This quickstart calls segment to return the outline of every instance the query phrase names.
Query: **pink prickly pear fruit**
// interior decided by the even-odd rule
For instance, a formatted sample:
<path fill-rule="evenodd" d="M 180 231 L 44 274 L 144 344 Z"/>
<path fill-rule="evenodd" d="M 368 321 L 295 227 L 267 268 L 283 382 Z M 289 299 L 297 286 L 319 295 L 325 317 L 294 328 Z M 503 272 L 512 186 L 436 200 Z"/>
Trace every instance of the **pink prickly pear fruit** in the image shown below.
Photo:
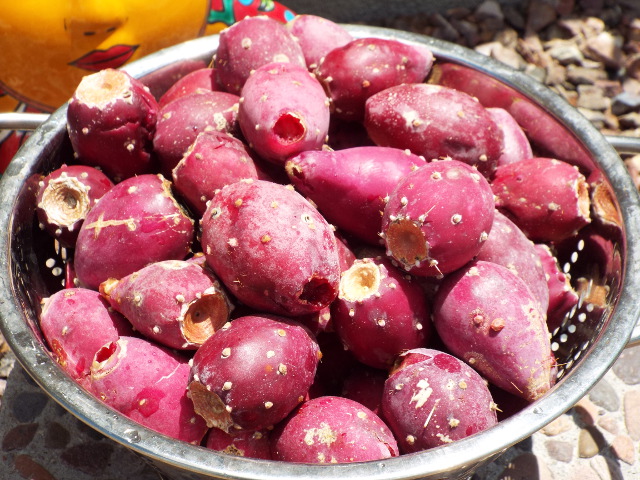
<path fill-rule="evenodd" d="M 381 229 L 388 255 L 399 263 L 407 272 L 420 276 L 440 276 L 462 267 L 476 255 L 487 238 L 492 227 L 495 209 L 493 195 L 489 182 L 474 168 L 458 160 L 434 161 L 406 175 L 399 183 L 391 194 L 384 210 Z"/>
<path fill-rule="evenodd" d="M 325 55 L 314 72 L 327 91 L 332 101 L 332 115 L 350 121 L 363 121 L 365 113 L 365 103 L 368 98 L 385 89 L 401 84 L 422 83 L 430 71 L 434 60 L 433 55 L 429 49 L 423 46 L 409 44 L 398 40 L 378 38 L 359 38 L 332 50 Z"/>
<path fill-rule="evenodd" d="M 217 190 L 228 184 L 242 179 L 251 178 L 255 179 L 259 178 L 259 174 L 250 152 L 240 140 L 224 132 L 212 131 L 206 131 L 198 134 L 192 145 L 187 150 L 172 172 L 173 183 L 176 191 L 185 201 L 194 213 L 197 218 L 201 218 L 205 211 L 208 202 Z"/>
<path fill-rule="evenodd" d="M 304 67 L 289 63 L 269 63 L 256 69 L 247 80 L 242 88 L 238 116 L 239 126 L 249 146 L 261 157 L 270 162 L 284 165 L 287 158 L 307 150 L 319 150 L 327 140 L 330 118 L 329 101 L 323 88 L 314 76 Z"/>
<path fill-rule="evenodd" d="M 291 182 L 301 194 L 310 199 L 330 223 L 362 240 L 374 245 L 379 245 L 383 243 L 380 237 L 382 218 L 381 213 L 385 207 L 386 200 L 403 177 L 412 171 L 427 164 L 424 159 L 407 151 L 389 147 L 365 146 L 335 151 L 325 150 L 309 151 L 303 152 L 288 160 L 285 167 Z"/>
<path fill-rule="evenodd" d="M 498 166 L 522 160 L 528 159 L 533 157 L 531 145 L 526 135 L 523 130 L 511 114 L 505 109 L 497 107 L 491 107 L 486 109 L 489 114 L 503 134 L 503 150 L 497 162 Z"/>
<path fill-rule="evenodd" d="M 233 134 L 237 132 L 237 119 L 239 96 L 220 91 L 206 91 L 202 90 L 178 98 L 162 107 L 159 113 L 156 133 L 153 139 L 154 153 L 158 159 L 161 173 L 170 179 L 172 171 L 201 132 L 212 131 L 224 132 Z"/>
<path fill-rule="evenodd" d="M 189 390 L 196 412 L 205 419 L 209 427 L 216 427 L 228 432 L 235 430 L 258 430 L 273 426 L 285 418 L 305 397 L 313 381 L 318 363 L 322 355 L 316 341 L 307 329 L 293 320 L 271 315 L 251 315 L 234 319 L 206 341 L 196 352 L 193 358 Z"/>
<path fill-rule="evenodd" d="M 207 434 L 205 445 L 206 448 L 231 455 L 252 458 L 271 460 L 270 443 L 270 431 L 266 429 L 253 431 L 249 430 L 245 430 L 233 431 L 228 433 L 218 428 L 211 428 Z"/>
<path fill-rule="evenodd" d="M 330 121 L 327 144 L 330 149 L 337 150 L 341 150 L 349 148 L 367 146 L 374 146 L 375 144 L 369 137 L 365 127 L 362 122 L 353 122 L 339 119 L 332 115 Z"/>
<path fill-rule="evenodd" d="M 292 188 L 261 180 L 243 180 L 223 187 L 212 199 L 201 221 L 201 243 L 209 266 L 235 297 L 243 303 L 258 310 L 289 316 L 297 316 L 317 312 L 328 306 L 337 296 L 340 277 L 339 255 L 335 235 L 331 227 L 315 208 Z"/>
<path fill-rule="evenodd" d="M 151 155 L 159 108 L 158 103 L 147 87 L 124 71 L 112 69 L 106 69 L 84 77 L 74 92 L 67 109 L 67 129 L 74 152 L 82 164 L 101 168 L 115 183 L 135 175 L 150 173 L 154 170 L 155 165 Z"/>
<path fill-rule="evenodd" d="M 577 231 L 590 223 L 590 205 L 589 188 L 585 178 L 575 166 L 560 160 L 544 157 L 536 157 L 499 167 L 491 183 L 496 199 L 495 206 L 512 220 L 534 242 L 559 241 L 575 235 Z"/>
<path fill-rule="evenodd" d="M 338 396 L 324 396 L 306 401 L 272 431 L 271 442 L 272 457 L 276 460 L 319 464 L 326 463 L 346 463 L 385 459 L 399 456 L 398 444 L 388 426 L 372 411 L 358 402 Z"/>
<path fill-rule="evenodd" d="M 194 235 L 193 221 L 184 211 L 173 196 L 170 182 L 160 175 L 147 174 L 129 178 L 110 189 L 89 212 L 79 232 L 74 255 L 74 266 L 78 282 L 81 286 L 97 290 L 100 284 L 110 278 L 121 278 L 140 269 L 149 263 L 171 259 L 184 259 L 189 252 Z"/>
<path fill-rule="evenodd" d="M 443 279 L 435 298 L 433 308 L 433 321 L 440 338 L 450 352 L 470 365 L 488 380 L 503 389 L 529 401 L 534 401 L 546 393 L 555 384 L 555 360 L 551 351 L 549 333 L 545 320 L 537 301 L 523 280 L 502 265 L 484 261 L 474 261 Z M 505 298 L 504 292 L 510 292 Z"/>
<path fill-rule="evenodd" d="M 94 167 L 79 165 L 63 165 L 44 177 L 39 183 L 36 212 L 41 226 L 49 234 L 58 240 L 63 247 L 74 248 L 80 227 L 88 212 L 103 195 L 113 187 L 113 182 L 103 173 Z"/>
<path fill-rule="evenodd" d="M 118 340 L 107 343 L 95 354 L 91 367 L 90 386 L 92 394 L 122 414 L 146 427 L 175 439 L 199 445 L 208 430 L 205 422 L 195 412 L 192 403 L 187 395 L 187 388 L 190 371 L 189 363 L 186 359 L 161 346 L 142 338 L 121 336 Z"/>
<path fill-rule="evenodd" d="M 299 14 L 285 24 L 285 26 L 297 40 L 302 50 L 307 66 L 311 72 L 317 67 L 323 57 L 328 54 L 331 50 L 345 45 L 353 40 L 353 36 L 341 25 L 326 18 L 310 14 Z"/>
<path fill-rule="evenodd" d="M 122 335 L 132 335 L 133 331 L 130 325 L 124 317 L 109 307 L 108 303 L 96 291 L 80 288 L 67 288 L 57 292 L 42 300 L 42 310 L 39 324 L 45 339 L 58 363 L 70 376 L 82 384 L 86 384 L 86 378 L 89 374 L 94 354 L 105 344 L 116 340 Z"/>
<path fill-rule="evenodd" d="M 216 74 L 215 69 L 208 67 L 203 67 L 190 72 L 179 79 L 158 99 L 158 103 L 161 109 L 171 101 L 191 93 L 198 93 L 202 91 L 215 91 L 219 90 L 216 79 Z"/>
<path fill-rule="evenodd" d="M 392 366 L 397 356 L 404 350 L 425 346 L 430 337 L 431 329 L 430 318 L 431 310 L 420 285 L 411 280 L 387 259 L 380 257 L 356 260 L 350 269 L 342 273 L 338 298 L 331 305 L 333 326 L 345 345 L 359 361 L 374 368 L 387 369 Z"/>
<path fill-rule="evenodd" d="M 381 415 L 381 405 L 385 383 L 388 377 L 387 371 L 378 369 L 361 364 L 357 364 L 349 373 L 343 382 L 341 396 L 356 401 L 370 409 L 377 415 Z"/>
<path fill-rule="evenodd" d="M 508 268 L 525 282 L 539 302 L 541 312 L 546 313 L 549 306 L 549 300 L 550 294 L 544 267 L 534 244 L 520 229 L 516 224 L 500 212 L 496 210 L 492 227 L 488 237 L 474 259 L 498 263 Z"/>
<path fill-rule="evenodd" d="M 168 347 L 180 350 L 195 350 L 228 321 L 233 307 L 214 275 L 207 269 L 195 263 L 184 260 L 165 260 L 150 264 L 135 272 L 120 279 L 112 278 L 102 283 L 99 288 L 100 292 L 107 300 L 113 309 L 119 312 L 128 319 L 136 330 L 148 338 Z"/>
<path fill-rule="evenodd" d="M 364 123 L 371 139 L 378 145 L 407 149 L 430 160 L 449 157 L 476 167 L 485 177 L 491 178 L 503 149 L 502 133 L 486 109 L 474 98 L 461 91 L 433 84 L 416 83 L 393 86 L 370 97 L 366 102 Z"/>
<path fill-rule="evenodd" d="M 544 269 L 549 291 L 549 304 L 547 312 L 547 323 L 549 331 L 553 333 L 556 329 L 560 327 L 566 317 L 579 303 L 579 296 L 571 284 L 569 275 L 564 273 L 561 269 L 556 257 L 548 245 L 544 244 L 535 244 L 535 248 L 540 258 Z"/>
<path fill-rule="evenodd" d="M 454 356 L 440 351 L 429 349 L 421 349 L 420 361 L 406 365 L 392 373 L 386 381 L 382 401 L 382 415 L 397 439 L 401 452 L 405 454 L 425 450 L 447 444 L 485 430 L 497 424 L 496 406 L 484 379 L 472 368 Z"/>
<path fill-rule="evenodd" d="M 351 352 L 345 348 L 339 336 L 333 331 L 325 331 L 317 333 L 316 338 L 322 353 L 322 357 L 318 365 L 314 382 L 309 392 L 309 397 L 314 398 L 327 395 L 342 396 L 343 383 L 353 370 L 357 368 L 360 364 L 355 358 Z"/>
<path fill-rule="evenodd" d="M 213 66 L 217 72 L 217 80 L 220 87 L 225 91 L 236 94 L 240 93 L 244 84 L 253 71 L 266 64 L 274 62 L 289 63 L 306 68 L 305 58 L 301 47 L 295 38 L 283 24 L 269 17 L 259 15 L 242 19 L 219 33 L 219 45 L 213 60 Z"/>

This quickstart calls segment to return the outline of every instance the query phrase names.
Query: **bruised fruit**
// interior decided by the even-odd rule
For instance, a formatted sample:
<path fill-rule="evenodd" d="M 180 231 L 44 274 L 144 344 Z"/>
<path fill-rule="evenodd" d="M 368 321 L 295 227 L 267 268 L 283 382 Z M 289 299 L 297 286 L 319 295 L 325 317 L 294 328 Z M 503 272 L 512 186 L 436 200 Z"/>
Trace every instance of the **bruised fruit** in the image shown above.
<path fill-rule="evenodd" d="M 100 292 L 114 309 L 126 317 L 137 331 L 149 338 L 167 347 L 184 350 L 196 349 L 228 321 L 232 307 L 229 299 L 212 272 L 196 263 L 183 260 L 166 260 L 152 263 L 135 272 L 120 279 L 110 279 L 100 284 Z"/>
<path fill-rule="evenodd" d="M 382 235 L 389 256 L 408 272 L 420 276 L 441 276 L 463 266 L 477 254 L 490 232 L 493 222 L 495 207 L 490 185 L 485 178 L 469 165 L 456 160 L 443 160 L 429 163 L 405 176 L 390 195 L 382 216 Z"/>
<path fill-rule="evenodd" d="M 396 369 L 385 382 L 384 394 L 382 398 L 382 414 L 395 435 L 402 453 L 410 453 L 441 446 L 469 436 L 489 428 L 497 423 L 496 406 L 484 379 L 473 369 L 457 358 L 449 354 L 431 349 L 417 349 L 419 357 Z"/>
<path fill-rule="evenodd" d="M 188 390 L 196 410 L 206 421 L 210 427 L 216 427 L 228 432 L 236 430 L 257 430 L 269 427 L 284 419 L 305 397 L 312 383 L 321 354 L 317 342 L 306 328 L 294 321 L 281 317 L 265 315 L 251 315 L 234 319 L 206 341 L 196 352 L 193 358 Z"/>
<path fill-rule="evenodd" d="M 194 237 L 194 228 L 193 221 L 176 201 L 172 193 L 170 183 L 160 175 L 147 174 L 129 178 L 113 187 L 90 211 L 79 232 L 74 257 L 75 274 L 80 285 L 97 290 L 100 284 L 110 278 L 119 279 L 155 261 L 186 258 Z"/>
<path fill-rule="evenodd" d="M 82 165 L 63 165 L 44 177 L 39 184 L 37 196 L 37 205 L 36 212 L 40 223 L 44 229 L 64 246 L 70 248 L 74 247 L 80 227 L 89 211 L 102 196 L 113 187 L 113 183 L 104 173 L 93 167 Z"/>
<path fill-rule="evenodd" d="M 555 383 L 555 361 L 551 349 L 549 332 L 538 302 L 524 282 L 506 267 L 492 262 L 474 261 L 445 278 L 437 291 L 433 307 L 433 321 L 440 338 L 450 352 L 467 363 L 497 386 L 529 401 L 533 401 L 544 395 Z"/>
<path fill-rule="evenodd" d="M 293 462 L 316 463 L 346 463 L 386 459 L 399 455 L 397 443 L 387 425 L 372 411 L 356 401 L 336 396 L 325 396 L 309 400 L 299 407 L 283 422 L 272 433 L 271 447 L 273 459 Z"/>
<path fill-rule="evenodd" d="M 112 69 L 105 69 L 84 77 L 76 89 L 68 105 L 67 112 L 67 128 L 72 147 L 79 161 L 85 165 L 99 167 L 113 180 L 117 182 L 135 175 L 151 173 L 155 166 L 152 156 L 153 142 L 159 110 L 158 103 L 147 87 L 124 71 Z"/>
<path fill-rule="evenodd" d="M 317 312 L 328 306 L 337 296 L 340 277 L 339 255 L 334 232 L 328 223 L 311 204 L 292 188 L 261 180 L 235 182 L 224 187 L 213 197 L 201 222 L 202 235 L 201 242 L 208 264 L 217 276 L 240 301 L 253 308 L 272 313 L 293 316 Z"/>

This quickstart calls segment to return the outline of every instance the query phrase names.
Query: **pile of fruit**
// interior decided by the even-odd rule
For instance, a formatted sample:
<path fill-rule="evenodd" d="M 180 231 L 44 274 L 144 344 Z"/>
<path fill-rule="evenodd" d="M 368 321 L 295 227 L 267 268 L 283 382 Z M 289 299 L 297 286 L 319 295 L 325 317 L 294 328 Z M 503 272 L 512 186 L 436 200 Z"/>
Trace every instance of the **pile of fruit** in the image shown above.
<path fill-rule="evenodd" d="M 376 460 L 441 446 L 481 431 L 549 391 L 556 381 L 557 368 L 549 335 L 578 303 L 578 295 L 559 266 L 554 248 L 591 223 L 590 185 L 578 168 L 562 160 L 536 155 L 523 129 L 505 109 L 486 107 L 467 93 L 429 81 L 435 58 L 425 46 L 378 38 L 354 38 L 343 27 L 320 17 L 301 14 L 285 25 L 265 17 L 247 17 L 222 32 L 211 66 L 186 74 L 157 99 L 142 82 L 119 70 L 105 70 L 83 78 L 67 107 L 67 127 L 75 158 L 41 178 L 36 211 L 42 228 L 68 250 L 66 286 L 43 301 L 40 325 L 51 352 L 65 371 L 100 400 L 140 424 L 178 440 L 237 455 L 294 462 L 333 463 Z"/>

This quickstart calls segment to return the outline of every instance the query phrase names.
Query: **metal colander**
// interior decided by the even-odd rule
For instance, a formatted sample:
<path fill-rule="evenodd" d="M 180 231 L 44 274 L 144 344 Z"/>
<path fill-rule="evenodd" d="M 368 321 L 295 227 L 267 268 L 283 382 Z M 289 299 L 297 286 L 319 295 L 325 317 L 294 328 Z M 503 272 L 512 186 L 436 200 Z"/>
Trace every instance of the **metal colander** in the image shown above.
<path fill-rule="evenodd" d="M 71 413 L 106 436 L 133 449 L 158 468 L 163 477 L 175 479 L 329 479 L 334 478 L 380 480 L 407 479 L 466 478 L 479 468 L 564 413 L 586 394 L 608 370 L 626 346 L 639 341 L 635 330 L 640 314 L 640 304 L 634 297 L 640 289 L 640 251 L 636 240 L 640 234 L 640 207 L 637 191 L 614 147 L 581 114 L 549 89 L 527 76 L 491 59 L 457 45 L 411 33 L 374 27 L 347 25 L 353 36 L 391 38 L 429 47 L 437 58 L 431 80 L 467 91 L 488 106 L 499 106 L 508 109 L 527 131 L 536 152 L 573 162 L 600 187 L 594 197 L 594 221 L 576 238 L 557 247 L 562 267 L 582 296 L 579 305 L 566 316 L 561 326 L 553 332 L 552 346 L 560 367 L 558 384 L 541 399 L 485 431 L 445 446 L 382 461 L 329 465 L 293 464 L 235 457 L 173 440 L 134 423 L 92 397 L 59 368 L 44 344 L 38 325 L 41 299 L 63 287 L 67 254 L 40 229 L 34 212 L 37 185 L 40 175 L 74 159 L 66 131 L 66 106 L 59 109 L 35 130 L 7 169 L 0 183 L 0 263 L 4 273 L 0 275 L 1 331 L 21 364 L 48 394 Z M 186 64 L 206 65 L 219 44 L 217 36 L 196 39 L 158 52 L 129 65 L 125 70 L 153 86 L 170 81 L 172 74 Z"/>

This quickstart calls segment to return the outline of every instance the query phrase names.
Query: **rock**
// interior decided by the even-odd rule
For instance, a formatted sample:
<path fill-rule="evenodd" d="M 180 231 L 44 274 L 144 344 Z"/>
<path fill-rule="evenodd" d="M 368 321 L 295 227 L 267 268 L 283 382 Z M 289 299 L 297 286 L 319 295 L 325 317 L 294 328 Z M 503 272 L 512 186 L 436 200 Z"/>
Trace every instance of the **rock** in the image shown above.
<path fill-rule="evenodd" d="M 500 5 L 497 0 L 484 0 L 476 9 L 474 13 L 477 20 L 481 21 L 488 18 L 495 19 L 502 21 L 505 18 Z"/>
<path fill-rule="evenodd" d="M 631 112 L 626 114 L 619 117 L 620 127 L 626 129 L 635 129 L 640 128 L 640 112 Z"/>
<path fill-rule="evenodd" d="M 577 106 L 580 108 L 599 111 L 603 111 L 610 107 L 612 101 L 604 95 L 602 90 L 593 85 L 578 85 L 577 89 L 579 96 Z"/>
<path fill-rule="evenodd" d="M 578 438 L 578 454 L 580 458 L 591 458 L 598 454 L 605 445 L 604 437 L 602 435 L 595 427 L 588 427 L 580 430 Z"/>
<path fill-rule="evenodd" d="M 596 456 L 589 461 L 591 468 L 595 471 L 602 480 L 623 480 L 624 478 L 618 464 L 610 459 L 603 456 Z"/>
<path fill-rule="evenodd" d="M 625 393 L 623 398 L 624 418 L 627 431 L 630 437 L 635 441 L 640 441 L 640 391 L 630 390 Z"/>
<path fill-rule="evenodd" d="M 581 462 L 577 462 L 573 464 L 568 477 L 568 480 L 602 480 L 598 474 L 588 465 Z"/>
<path fill-rule="evenodd" d="M 566 463 L 572 462 L 573 457 L 573 453 L 574 447 L 572 443 L 564 441 L 550 440 L 546 442 L 545 441 L 545 445 L 547 452 L 552 459 Z"/>
<path fill-rule="evenodd" d="M 561 415 L 541 429 L 541 432 L 548 436 L 554 436 L 559 435 L 573 428 L 574 424 L 568 415 Z"/>
<path fill-rule="evenodd" d="M 574 41 L 568 41 L 560 40 L 551 43 L 548 47 L 547 52 L 551 57 L 562 65 L 570 65 L 568 64 L 580 65 L 584 59 L 584 57 L 579 47 Z"/>
<path fill-rule="evenodd" d="M 526 26 L 526 30 L 529 32 L 539 32 L 551 24 L 556 20 L 557 14 L 556 9 L 548 2 L 540 0 L 532 0 L 529 2 Z"/>
<path fill-rule="evenodd" d="M 620 400 L 615 390 L 605 377 L 592 388 L 589 394 L 589 399 L 596 405 L 601 407 L 610 412 L 616 412 L 620 407 Z"/>
<path fill-rule="evenodd" d="M 531 453 L 527 452 L 522 454 L 511 460 L 504 470 L 500 474 L 496 480 L 528 480 L 532 479 L 541 480 L 553 480 L 553 476 L 547 465 L 542 462 L 538 457 Z"/>
<path fill-rule="evenodd" d="M 617 95 L 612 99 L 611 110 L 616 115 L 622 115 L 628 113 L 632 111 L 636 111 L 640 110 L 640 95 L 636 95 L 623 91 Z"/>
<path fill-rule="evenodd" d="M 633 440 L 629 436 L 625 435 L 619 435 L 614 438 L 611 444 L 611 450 L 615 455 L 619 459 L 630 465 L 634 464 L 636 460 L 636 455 L 635 446 Z"/>
<path fill-rule="evenodd" d="M 567 66 L 566 73 L 568 81 L 575 85 L 583 85 L 581 84 L 593 85 L 598 80 L 602 80 L 607 78 L 606 72 L 600 68 L 590 68 L 571 64 Z"/>
<path fill-rule="evenodd" d="M 614 435 L 618 434 L 620 429 L 618 421 L 614 415 L 604 415 L 598 420 L 597 425 L 604 430 Z"/>
<path fill-rule="evenodd" d="M 608 67 L 615 69 L 619 69 L 623 64 L 622 42 L 620 37 L 615 37 L 608 31 L 603 31 L 597 35 L 586 39 L 583 51 L 585 55 L 591 58 L 602 62 Z"/>

